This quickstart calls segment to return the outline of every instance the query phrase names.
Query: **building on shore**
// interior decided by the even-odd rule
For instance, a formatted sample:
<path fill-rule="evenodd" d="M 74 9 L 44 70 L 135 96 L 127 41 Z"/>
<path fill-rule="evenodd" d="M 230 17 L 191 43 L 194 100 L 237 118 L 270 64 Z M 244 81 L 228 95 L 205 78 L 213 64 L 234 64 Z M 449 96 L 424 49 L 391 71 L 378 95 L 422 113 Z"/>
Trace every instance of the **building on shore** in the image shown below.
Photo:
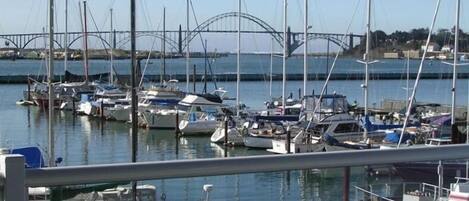
<path fill-rule="evenodd" d="M 402 58 L 403 54 L 402 56 L 402 52 L 398 51 L 400 52 L 385 52 L 383 56 L 384 59 L 397 59 Z"/>
<path fill-rule="evenodd" d="M 407 57 L 411 59 L 417 59 L 421 58 L 421 52 L 418 50 L 409 50 L 407 51 L 403 51 L 403 54 L 404 58 L 408 58 Z"/>

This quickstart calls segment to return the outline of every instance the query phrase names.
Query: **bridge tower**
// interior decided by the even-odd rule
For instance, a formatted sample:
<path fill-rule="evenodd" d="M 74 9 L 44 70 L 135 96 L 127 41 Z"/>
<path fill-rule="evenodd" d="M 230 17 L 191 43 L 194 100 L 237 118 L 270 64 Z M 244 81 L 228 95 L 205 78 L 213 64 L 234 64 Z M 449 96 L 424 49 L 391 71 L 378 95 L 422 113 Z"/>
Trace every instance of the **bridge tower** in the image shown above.
<path fill-rule="evenodd" d="M 181 56 L 183 54 L 182 41 L 182 27 L 183 26 L 179 25 L 178 36 L 178 52 Z"/>
<path fill-rule="evenodd" d="M 354 45 L 354 38 L 353 33 L 350 33 L 349 38 L 349 51 L 353 49 Z"/>
<path fill-rule="evenodd" d="M 116 35 L 116 31 L 114 28 L 112 35 L 113 33 L 112 41 L 113 39 L 112 44 L 112 48 L 115 49 L 116 49 L 117 44 L 116 46 L 117 42 Z"/>

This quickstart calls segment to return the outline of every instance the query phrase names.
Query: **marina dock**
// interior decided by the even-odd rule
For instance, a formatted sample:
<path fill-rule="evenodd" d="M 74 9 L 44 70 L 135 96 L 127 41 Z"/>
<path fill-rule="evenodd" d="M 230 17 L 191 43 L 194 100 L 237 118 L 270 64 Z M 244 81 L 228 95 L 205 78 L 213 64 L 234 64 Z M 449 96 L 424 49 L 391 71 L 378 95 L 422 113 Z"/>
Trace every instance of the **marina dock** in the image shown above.
<path fill-rule="evenodd" d="M 370 73 L 370 80 L 401 80 L 406 78 L 407 74 L 397 73 Z M 16 84 L 27 83 L 28 77 L 27 75 L 0 75 L 0 84 Z M 364 73 L 333 73 L 330 78 L 330 80 L 344 81 L 351 80 L 364 80 Z M 240 81 L 270 81 L 270 74 L 241 74 Z M 215 74 L 207 79 L 212 82 L 212 79 L 222 82 L 232 82 L 237 80 L 237 75 L 234 73 L 226 73 L 222 74 Z M 452 73 L 421 73 L 421 79 L 436 80 L 452 79 Z M 315 80 L 322 81 L 327 79 L 327 74 L 321 74 L 309 74 L 308 78 L 313 81 Z M 298 81 L 303 80 L 303 74 L 287 74 L 287 80 L 294 81 Z M 151 82 L 160 82 L 160 75 L 148 75 L 144 75 L 144 80 Z M 175 74 L 170 76 L 173 79 L 179 80 L 181 82 L 186 82 L 186 74 Z M 119 75 L 118 79 L 124 83 L 129 83 L 130 75 Z M 272 81 L 282 81 L 282 74 L 272 74 Z M 469 79 L 469 73 L 458 73 L 458 79 Z M 197 82 L 202 82 L 204 76 L 198 73 L 195 77 Z M 63 75 L 56 75 L 53 80 L 57 82 L 63 79 Z M 415 79 L 417 75 L 416 73 L 409 73 L 409 79 Z M 193 81 L 193 75 L 190 76 L 190 81 Z"/>

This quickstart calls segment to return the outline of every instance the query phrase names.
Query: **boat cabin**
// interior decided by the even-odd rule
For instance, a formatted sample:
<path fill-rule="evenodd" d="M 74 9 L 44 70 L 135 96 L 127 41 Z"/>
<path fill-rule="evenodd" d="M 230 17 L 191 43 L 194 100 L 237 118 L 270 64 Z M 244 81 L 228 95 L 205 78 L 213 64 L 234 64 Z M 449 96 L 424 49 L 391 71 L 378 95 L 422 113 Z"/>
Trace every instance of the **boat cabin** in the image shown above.
<path fill-rule="evenodd" d="M 346 96 L 335 94 L 331 95 L 327 95 L 319 96 L 320 95 L 306 96 L 304 97 L 305 101 L 304 112 L 306 115 L 311 114 L 315 119 L 319 121 L 323 119 L 333 115 L 338 114 L 348 113 L 349 109 L 349 105 L 346 99 Z"/>

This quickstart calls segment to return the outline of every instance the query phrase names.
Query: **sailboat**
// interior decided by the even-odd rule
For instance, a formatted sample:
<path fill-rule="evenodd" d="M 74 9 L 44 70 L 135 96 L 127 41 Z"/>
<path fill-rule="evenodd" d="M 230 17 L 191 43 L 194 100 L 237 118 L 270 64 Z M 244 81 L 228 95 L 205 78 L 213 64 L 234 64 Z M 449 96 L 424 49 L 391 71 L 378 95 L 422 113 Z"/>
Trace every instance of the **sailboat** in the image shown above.
<path fill-rule="evenodd" d="M 160 83 L 156 85 L 152 85 L 149 89 L 143 92 L 143 96 L 138 104 L 139 110 L 139 124 L 148 128 L 159 129 L 171 129 L 175 128 L 180 124 L 176 120 L 176 116 L 185 114 L 185 110 L 178 109 L 177 104 L 186 95 L 176 86 L 179 81 L 174 79 L 166 80 L 166 14 L 166 10 L 164 7 L 163 14 L 163 26 L 162 53 L 161 59 L 162 61 L 162 72 L 160 76 Z"/>
<path fill-rule="evenodd" d="M 441 187 L 444 182 L 451 181 L 458 177 L 465 176 L 467 179 L 467 160 L 455 160 L 451 161 L 447 161 L 443 164 L 441 161 L 427 162 L 417 162 L 393 164 L 400 176 L 407 180 L 415 179 L 416 177 L 427 180 L 434 180 L 438 179 L 439 186 Z M 462 65 L 458 63 L 459 47 L 459 31 L 455 31 L 455 38 L 453 68 L 453 91 L 452 89 L 453 97 L 452 108 L 451 123 L 454 129 L 455 117 L 454 115 L 455 99 L 455 84 L 457 77 L 457 66 Z M 467 138 L 465 141 L 461 140 L 461 133 L 455 129 L 451 135 L 451 139 L 446 138 L 446 139 L 439 138 L 427 139 L 428 142 L 430 140 L 438 142 L 445 142 L 443 143 L 432 144 L 426 143 L 426 146 L 443 146 L 447 144 L 462 143 L 467 142 Z M 409 106 L 412 106 L 418 84 L 419 78 L 422 69 L 423 57 L 419 70 L 419 74 L 416 81 L 410 101 Z M 456 17 L 455 30 L 459 30 L 460 8 L 460 0 L 457 0 L 456 5 Z M 434 21 L 437 15 L 439 7 L 439 1 L 438 3 L 434 17 Z M 429 34 L 427 42 L 427 47 L 432 35 Z M 398 148 L 403 141 L 401 138 L 399 141 Z M 433 22 L 430 32 L 433 30 L 434 22 Z M 454 194 L 459 194 L 456 189 Z M 408 119 L 410 115 L 406 115 L 406 119 Z M 406 124 L 405 124 L 403 129 L 405 129 Z M 425 56 L 426 51 L 424 53 Z"/>

